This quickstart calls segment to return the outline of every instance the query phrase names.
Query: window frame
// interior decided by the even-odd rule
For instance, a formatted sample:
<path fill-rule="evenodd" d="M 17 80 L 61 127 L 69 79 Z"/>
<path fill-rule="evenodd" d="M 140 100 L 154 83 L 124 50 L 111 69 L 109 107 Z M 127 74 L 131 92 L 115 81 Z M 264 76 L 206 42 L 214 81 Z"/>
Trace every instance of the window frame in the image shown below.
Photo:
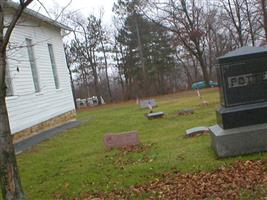
<path fill-rule="evenodd" d="M 38 70 L 35 57 L 34 50 L 33 46 L 32 39 L 28 38 L 25 38 L 27 51 L 28 55 L 28 57 L 31 69 L 32 78 L 34 86 L 35 93 L 37 93 L 41 92 L 40 85 Z"/>
<path fill-rule="evenodd" d="M 53 45 L 52 43 L 47 43 L 48 51 L 50 59 L 50 63 L 52 68 L 52 70 L 54 81 L 55 87 L 56 89 L 60 89 L 60 85 L 58 73 L 57 66 L 55 58 L 54 50 Z"/>
<path fill-rule="evenodd" d="M 6 91 L 6 97 L 9 97 L 14 96 L 14 91 L 12 79 L 9 65 L 8 60 L 6 63 L 6 73 L 5 77 Z"/>

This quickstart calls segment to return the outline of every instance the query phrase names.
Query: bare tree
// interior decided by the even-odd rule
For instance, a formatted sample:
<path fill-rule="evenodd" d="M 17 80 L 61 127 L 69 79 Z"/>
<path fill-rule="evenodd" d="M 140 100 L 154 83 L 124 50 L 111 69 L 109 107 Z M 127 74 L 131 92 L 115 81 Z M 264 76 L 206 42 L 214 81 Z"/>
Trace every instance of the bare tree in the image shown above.
<path fill-rule="evenodd" d="M 225 19 L 226 17 L 226 23 L 229 23 L 225 26 L 228 27 L 231 32 L 233 31 L 234 38 L 236 38 L 236 45 L 239 47 L 245 46 L 244 45 L 245 30 L 244 25 L 244 18 L 242 15 L 242 9 L 244 2 L 244 0 L 226 0 L 222 1 L 221 2 L 226 12 Z"/>
<path fill-rule="evenodd" d="M 185 1 L 187 0 L 182 0 L 176 1 L 172 0 L 168 0 L 163 3 L 155 2 L 155 0 L 153 4 L 158 13 L 155 19 L 159 23 L 174 34 L 175 40 L 176 45 L 181 45 L 185 49 L 198 60 L 203 76 L 204 81 L 207 83 L 209 82 L 209 77 L 205 55 L 205 43 L 203 42 L 205 34 L 205 32 L 203 29 L 205 22 L 205 14 L 203 5 L 199 2 L 195 0 Z"/>
<path fill-rule="evenodd" d="M 254 14 L 257 18 L 257 15 L 255 15 L 255 8 L 253 12 L 253 6 L 254 8 L 253 2 L 250 1 L 250 3 L 248 0 L 244 0 L 244 6 L 243 11 L 245 16 L 247 20 L 248 25 L 247 30 L 250 36 L 251 42 L 253 47 L 254 45 L 255 47 L 256 36 L 255 30 L 254 28 L 254 24 L 258 21 L 254 20 L 253 21 L 253 17 L 255 19 Z"/>
<path fill-rule="evenodd" d="M 100 91 L 100 86 L 99 82 L 97 58 L 96 57 L 97 52 L 97 48 L 99 44 L 99 30 L 98 25 L 99 21 L 98 20 L 94 15 L 90 15 L 87 19 L 87 21 L 84 21 L 79 18 L 73 19 L 73 23 L 77 25 L 74 31 L 74 40 L 72 40 L 72 47 L 70 47 L 74 50 L 72 51 L 76 56 L 79 62 L 77 62 L 77 63 L 82 71 L 82 75 L 84 75 L 83 81 L 84 79 L 87 83 L 87 86 L 89 86 L 89 76 L 92 76 L 93 78 L 95 94 L 96 95 L 98 99 L 98 103 L 101 104 Z"/>
<path fill-rule="evenodd" d="M 18 5 L 11 19 L 8 24 L 5 24 L 7 15 L 6 11 L 7 9 L 7 0 L 0 0 L 0 176 L 2 193 L 3 199 L 7 200 L 11 200 L 17 199 L 21 200 L 25 199 L 25 196 L 22 187 L 15 154 L 14 147 L 12 140 L 11 133 L 7 111 L 6 100 L 6 89 L 7 89 L 5 81 L 6 71 L 7 65 L 6 60 L 6 56 L 7 46 L 9 42 L 12 32 L 16 24 L 20 18 L 24 10 L 33 0 L 20 0 Z"/>
<path fill-rule="evenodd" d="M 106 79 L 108 92 L 110 100 L 111 102 L 112 100 L 112 94 L 111 90 L 109 77 L 108 72 L 107 52 L 105 45 L 108 41 L 107 31 L 104 28 L 102 24 L 102 20 L 101 20 L 103 16 L 103 12 L 101 10 L 100 12 L 100 16 L 98 21 L 97 22 L 96 26 L 98 29 L 99 35 L 100 51 L 102 52 L 104 60 L 105 71 L 105 75 Z"/>
<path fill-rule="evenodd" d="M 261 22 L 261 27 L 263 28 L 264 32 L 265 44 L 267 41 L 267 4 L 266 0 L 258 0 L 260 5 L 261 19 L 262 19 Z"/>
<path fill-rule="evenodd" d="M 71 84 L 72 91 L 73 95 L 73 98 L 75 105 L 76 110 L 78 108 L 76 100 L 75 91 L 73 76 L 73 70 L 71 69 L 71 65 L 75 62 L 76 58 L 74 58 L 70 51 L 70 49 L 69 45 L 65 44 L 64 43 L 64 48 L 67 66 L 69 73 Z"/>

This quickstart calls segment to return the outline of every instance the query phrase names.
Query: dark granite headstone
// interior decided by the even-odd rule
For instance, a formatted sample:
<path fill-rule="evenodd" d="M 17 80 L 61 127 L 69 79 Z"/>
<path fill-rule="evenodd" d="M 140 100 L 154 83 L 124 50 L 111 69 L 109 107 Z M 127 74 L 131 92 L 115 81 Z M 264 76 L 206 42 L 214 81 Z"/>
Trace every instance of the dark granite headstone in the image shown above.
<path fill-rule="evenodd" d="M 267 66 L 267 48 L 261 47 L 242 47 L 223 56 L 218 59 L 218 63 L 219 65 L 217 70 L 220 94 L 221 107 L 216 111 L 217 119 L 217 125 L 210 127 L 213 148 L 215 149 L 219 157 L 232 156 L 267 150 Z"/>
<path fill-rule="evenodd" d="M 130 132 L 125 132 L 118 134 L 106 134 L 104 137 L 104 143 L 106 147 L 110 149 L 113 148 L 118 148 L 122 147 L 129 146 L 139 145 L 140 143 L 137 131 L 132 131 Z"/>
<path fill-rule="evenodd" d="M 233 51 L 218 59 L 219 67 L 217 71 L 220 91 L 221 106 L 217 111 L 218 124 L 222 126 L 222 128 L 226 129 L 262 123 L 267 122 L 267 100 L 267 48 L 261 47 L 244 47 Z"/>

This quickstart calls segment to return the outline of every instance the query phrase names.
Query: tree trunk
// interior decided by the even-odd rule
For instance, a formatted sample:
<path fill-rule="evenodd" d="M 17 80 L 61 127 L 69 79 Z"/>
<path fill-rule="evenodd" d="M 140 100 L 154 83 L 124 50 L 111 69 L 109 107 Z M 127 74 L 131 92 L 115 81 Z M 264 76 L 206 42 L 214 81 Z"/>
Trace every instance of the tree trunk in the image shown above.
<path fill-rule="evenodd" d="M 253 25 L 251 17 L 251 11 L 249 10 L 249 6 L 250 6 L 248 1 L 246 0 L 244 1 L 245 5 L 246 12 L 248 23 L 249 29 L 249 33 L 251 38 L 252 46 L 255 46 L 255 36 L 253 28 Z"/>
<path fill-rule="evenodd" d="M 94 84 L 95 89 L 95 93 L 97 97 L 98 101 L 98 105 L 102 104 L 101 103 L 101 99 L 99 90 L 98 77 L 96 68 L 94 65 L 93 70 Z"/>
<path fill-rule="evenodd" d="M 186 77 L 187 75 L 187 82 L 188 84 L 187 89 L 190 89 L 193 82 L 191 75 L 186 65 L 184 64 L 186 63 L 182 63 L 183 67 L 185 71 Z"/>
<path fill-rule="evenodd" d="M 149 91 L 145 91 L 148 89 L 147 78 L 148 78 L 146 72 L 145 66 L 145 62 L 143 52 L 143 46 L 141 41 L 140 32 L 138 24 L 138 21 L 136 17 L 135 25 L 137 37 L 137 40 L 139 53 L 141 64 L 143 79 L 142 90 L 144 91 L 141 91 L 142 97 L 143 97 L 148 94 L 146 93 Z"/>
<path fill-rule="evenodd" d="M 207 86 L 209 85 L 209 77 L 207 67 L 207 62 L 206 64 L 203 54 L 204 56 L 204 53 L 197 44 L 196 47 L 197 54 L 196 57 L 199 62 L 202 72 L 203 76 L 203 78 Z"/>
<path fill-rule="evenodd" d="M 98 105 L 101 105 L 102 104 L 100 95 L 99 84 L 98 80 L 97 65 L 95 55 L 94 49 L 92 49 L 91 52 L 92 58 L 91 62 L 93 75 L 94 81 L 95 92 L 98 100 Z"/>
<path fill-rule="evenodd" d="M 266 0 L 261 0 L 262 15 L 264 16 L 262 16 L 263 20 L 263 25 L 265 26 L 263 26 L 265 34 L 265 44 L 267 41 L 267 17 L 266 4 Z"/>
<path fill-rule="evenodd" d="M 6 56 L 5 52 L 0 52 L 0 176 L 2 193 L 3 199 L 8 200 L 22 200 L 26 199 L 23 191 L 18 170 L 15 153 L 14 146 L 12 141 L 11 132 L 9 124 L 9 120 L 7 110 L 5 97 L 6 95 L 5 74 L 6 64 Z"/>
<path fill-rule="evenodd" d="M 157 72 L 157 81 L 158 85 L 157 89 L 157 93 L 160 93 L 162 91 L 160 89 L 161 85 L 160 72 Z"/>
<path fill-rule="evenodd" d="M 187 64 L 181 59 L 177 53 L 176 51 L 176 55 L 177 61 L 178 59 L 181 63 L 185 71 L 185 73 L 187 77 L 187 85 L 188 83 L 187 89 L 190 89 L 193 82 L 193 81 L 192 77 L 188 68 L 189 63 L 189 59 L 187 57 Z M 194 59 L 193 62 L 194 63 Z M 192 65 L 194 66 L 194 64 Z M 196 76 L 196 72 L 195 75 Z M 196 79 L 196 77 L 194 78 Z"/>
<path fill-rule="evenodd" d="M 105 74 L 107 83 L 108 91 L 110 99 L 111 103 L 112 101 L 112 95 L 111 91 L 109 78 L 108 73 L 108 66 L 107 62 L 106 53 L 102 39 L 100 41 L 104 57 L 105 67 Z"/>
<path fill-rule="evenodd" d="M 122 62 L 122 66 L 119 67 L 119 70 L 123 70 L 124 71 L 120 73 L 120 77 L 123 90 L 123 99 L 126 100 L 128 99 L 128 90 L 129 92 L 128 87 L 129 89 L 128 84 L 128 77 L 125 69 L 126 69 L 124 54 L 122 49 L 122 45 L 120 43 L 119 48 L 119 52 L 121 55 Z M 116 58 L 118 66 L 119 66 L 119 61 L 118 54 L 116 51 Z M 123 80 L 121 74 L 125 75 L 124 76 L 125 81 L 125 85 Z"/>
<path fill-rule="evenodd" d="M 206 64 L 202 56 L 199 60 L 200 66 L 202 70 L 203 76 L 203 78 L 205 82 L 207 85 L 208 87 L 209 83 L 209 78 Z"/>
<path fill-rule="evenodd" d="M 76 96 L 75 91 L 74 83 L 72 75 L 72 72 L 70 68 L 70 65 L 67 61 L 67 66 L 69 73 L 71 84 L 72 93 L 75 107 L 76 110 L 78 108 L 76 100 Z"/>
<path fill-rule="evenodd" d="M 125 98 L 125 88 L 124 83 L 122 77 L 121 69 L 120 65 L 117 51 L 115 49 L 115 56 L 118 69 L 119 81 L 119 82 L 121 86 L 123 99 Z"/>
<path fill-rule="evenodd" d="M 198 81 L 198 77 L 199 79 L 198 74 L 198 68 L 197 63 L 194 57 L 192 56 L 191 55 L 192 62 L 192 66 L 194 70 L 193 69 L 194 75 L 194 81 L 192 78 L 192 82 L 197 81 Z M 188 59 L 187 62 L 188 63 L 190 63 Z"/>

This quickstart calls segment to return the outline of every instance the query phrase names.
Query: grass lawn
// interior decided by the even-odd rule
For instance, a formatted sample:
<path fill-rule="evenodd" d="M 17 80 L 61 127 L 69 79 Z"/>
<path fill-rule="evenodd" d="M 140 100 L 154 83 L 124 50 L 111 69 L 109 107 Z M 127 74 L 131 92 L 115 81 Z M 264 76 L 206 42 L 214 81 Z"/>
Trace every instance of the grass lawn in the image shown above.
<path fill-rule="evenodd" d="M 209 126 L 216 123 L 215 110 L 219 104 L 219 97 L 217 89 L 201 90 L 209 105 L 205 106 L 200 105 L 200 101 L 195 92 L 185 92 L 156 98 L 158 106 L 154 111 L 164 111 L 166 115 L 164 119 L 148 120 L 143 115 L 148 110 L 142 110 L 134 101 L 125 103 L 107 105 L 78 112 L 78 118 L 89 120 L 86 123 L 50 140 L 43 142 L 32 149 L 19 155 L 18 161 L 22 178 L 23 186 L 29 200 L 70 199 L 81 195 L 88 192 L 91 193 L 102 191 L 107 192 L 116 189 L 128 187 L 134 184 L 138 184 L 159 178 L 161 174 L 165 173 L 174 169 L 184 172 L 208 171 L 213 170 L 223 165 L 228 165 L 237 160 L 260 159 L 267 159 L 267 153 L 260 153 L 247 156 L 223 159 L 217 159 L 215 154 L 210 146 L 210 136 L 204 135 L 199 137 L 189 138 L 184 137 L 185 130 L 197 126 Z M 144 151 L 140 153 L 133 153 L 123 154 L 117 150 L 107 151 L 103 144 L 103 135 L 109 132 L 113 133 L 127 131 L 138 130 L 140 134 L 140 139 L 145 147 Z M 191 108 L 195 109 L 195 114 L 186 116 L 177 116 L 176 111 L 185 108 Z"/>

